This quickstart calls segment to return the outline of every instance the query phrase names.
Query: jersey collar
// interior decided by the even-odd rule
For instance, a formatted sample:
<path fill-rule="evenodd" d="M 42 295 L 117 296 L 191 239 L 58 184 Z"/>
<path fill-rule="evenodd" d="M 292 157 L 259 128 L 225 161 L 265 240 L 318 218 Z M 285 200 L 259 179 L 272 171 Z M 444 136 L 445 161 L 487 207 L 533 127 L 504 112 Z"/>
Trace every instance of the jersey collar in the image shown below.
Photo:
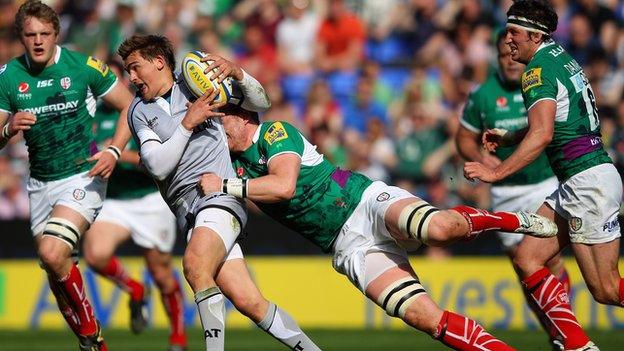
<path fill-rule="evenodd" d="M 55 46 L 54 64 L 58 63 L 61 53 L 61 47 L 58 45 Z M 29 69 L 31 68 L 29 59 L 27 54 L 24 54 L 25 60 L 27 65 Z"/>
<path fill-rule="evenodd" d="M 259 138 L 261 128 L 262 124 L 259 124 L 254 134 L 252 139 L 253 143 L 257 143 L 257 142 Z"/>
<path fill-rule="evenodd" d="M 555 44 L 555 41 L 553 40 L 543 41 L 542 43 L 538 48 L 534 54 L 534 56 L 542 49 Z"/>

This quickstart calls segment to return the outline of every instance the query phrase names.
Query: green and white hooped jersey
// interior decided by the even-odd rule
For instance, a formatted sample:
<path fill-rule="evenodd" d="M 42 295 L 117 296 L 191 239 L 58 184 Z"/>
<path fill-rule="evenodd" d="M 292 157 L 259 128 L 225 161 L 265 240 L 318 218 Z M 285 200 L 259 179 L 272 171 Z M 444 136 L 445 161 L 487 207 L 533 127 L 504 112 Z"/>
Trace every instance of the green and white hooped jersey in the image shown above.
<path fill-rule="evenodd" d="M 543 43 L 528 64 L 522 76 L 522 92 L 527 111 L 538 102 L 544 100 L 553 100 L 557 103 L 553 139 L 545 150 L 552 168 L 559 180 L 563 181 L 580 172 L 600 164 L 612 162 L 602 145 L 598 113 L 595 98 L 588 80 L 579 64 L 559 45 L 553 42 Z"/>
<path fill-rule="evenodd" d="M 331 249 L 331 245 L 339 231 L 360 202 L 362 193 L 373 182 L 362 174 L 337 169 L 316 151 L 316 147 L 307 141 L 296 128 L 285 122 L 263 122 L 254 133 L 253 145 L 239 155 L 233 155 L 233 163 L 238 177 L 251 179 L 268 175 L 268 165 L 273 157 L 290 152 L 301 157 L 301 167 L 294 196 L 291 200 L 274 203 L 257 203 L 261 210 L 277 221 L 302 235 L 327 252 Z"/>
<path fill-rule="evenodd" d="M 524 105 L 520 86 L 514 86 L 504 82 L 498 72 L 493 74 L 481 85 L 471 93 L 465 106 L 460 122 L 467 129 L 479 134 L 488 129 L 501 128 L 511 131 L 521 130 L 527 126 L 526 109 Z M 543 152 L 537 159 L 523 169 L 495 184 L 499 186 L 537 184 L 553 176 L 547 157 Z M 496 151 L 496 156 L 502 160 L 508 158 L 515 150 L 517 146 L 499 147 Z"/>
<path fill-rule="evenodd" d="M 15 58 L 0 68 L 0 111 L 15 113 L 19 111 L 29 111 L 37 117 L 37 122 L 24 134 L 29 153 L 30 169 L 30 176 L 43 182 L 61 179 L 86 171 L 93 166 L 85 160 L 97 152 L 92 125 L 96 106 L 95 98 L 103 96 L 111 90 L 117 81 L 115 76 L 106 64 L 94 58 L 57 46 L 53 64 L 40 71 L 31 70 L 26 54 Z"/>

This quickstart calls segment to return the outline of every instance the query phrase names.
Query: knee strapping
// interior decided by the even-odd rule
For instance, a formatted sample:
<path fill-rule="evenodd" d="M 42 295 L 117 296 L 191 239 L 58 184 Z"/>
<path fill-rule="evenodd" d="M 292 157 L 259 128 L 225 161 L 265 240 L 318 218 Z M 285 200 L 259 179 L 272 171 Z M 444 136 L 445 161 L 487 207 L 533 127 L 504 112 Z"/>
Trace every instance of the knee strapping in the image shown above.
<path fill-rule="evenodd" d="M 51 217 L 46 224 L 42 235 L 46 236 L 52 236 L 57 238 L 69 245 L 72 250 L 76 249 L 78 242 L 80 238 L 80 231 L 76 225 L 70 221 L 66 219 L 58 217 Z"/>
<path fill-rule="evenodd" d="M 398 225 L 400 230 L 405 233 L 407 233 L 410 238 L 416 239 L 426 244 L 428 239 L 428 229 L 429 223 L 434 214 L 440 210 L 424 201 L 418 201 L 406 206 L 402 211 L 399 217 Z"/>
<path fill-rule="evenodd" d="M 400 279 L 389 285 L 380 295 L 377 300 L 378 304 L 385 309 L 388 315 L 395 317 L 403 318 L 407 309 L 412 302 L 421 295 L 427 292 L 417 279 L 410 277 L 405 277 L 407 278 Z"/>

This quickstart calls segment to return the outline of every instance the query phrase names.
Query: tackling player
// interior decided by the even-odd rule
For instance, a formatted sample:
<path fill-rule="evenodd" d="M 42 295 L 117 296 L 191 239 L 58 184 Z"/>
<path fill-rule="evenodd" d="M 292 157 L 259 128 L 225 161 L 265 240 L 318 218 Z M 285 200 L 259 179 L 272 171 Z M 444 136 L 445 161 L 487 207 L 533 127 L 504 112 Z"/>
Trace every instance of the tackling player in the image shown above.
<path fill-rule="evenodd" d="M 26 1 L 19 9 L 15 17 L 15 29 L 25 49 L 25 54 L 15 58 L 0 69 L 0 123 L 3 127 L 0 136 L 0 145 L 4 146 L 11 137 L 22 131 L 28 148 L 30 167 L 30 178 L 27 186 L 29 194 L 31 228 L 42 265 L 48 274 L 50 285 L 65 319 L 78 338 L 81 350 L 107 350 L 90 303 L 86 296 L 80 271 L 71 258 L 71 252 L 76 249 L 82 233 L 86 231 L 100 210 L 106 189 L 106 179 L 112 171 L 116 161 L 130 136 L 125 118 L 132 96 L 126 87 L 117 83 L 116 77 L 102 61 L 57 46 L 60 27 L 58 15 L 48 6 L 38 1 Z M 102 98 L 120 113 L 117 131 L 110 146 L 103 152 L 97 153 L 92 127 L 93 109 L 96 97 Z M 90 161 L 98 161 L 93 167 Z"/>
<path fill-rule="evenodd" d="M 555 224 L 542 217 L 524 213 L 517 214 L 506 212 L 491 213 L 466 206 L 460 206 L 450 210 L 440 210 L 402 189 L 373 181 L 361 174 L 339 169 L 328 162 L 292 125 L 281 121 L 259 123 L 258 114 L 231 104 L 219 110 L 226 114 L 222 119 L 238 178 L 210 173 L 202 176 L 200 186 L 205 194 L 222 191 L 237 197 L 253 200 L 266 214 L 310 240 L 324 251 L 333 253 L 333 267 L 349 279 L 358 289 L 392 316 L 401 318 L 407 324 L 430 335 L 456 350 L 514 350 L 503 342 L 490 335 L 477 322 L 462 315 L 440 309 L 428 295 L 410 265 L 404 247 L 415 249 L 422 244 L 443 245 L 456 241 L 469 239 L 481 231 L 495 229 L 529 232 L 533 235 L 554 235 Z"/>
<path fill-rule="evenodd" d="M 496 39 L 498 58 L 498 71 L 492 75 L 470 95 L 460 120 L 461 125 L 455 139 L 458 152 L 469 161 L 479 161 L 494 168 L 514 151 L 513 147 L 497 149 L 495 155 L 488 152 L 483 152 L 480 143 L 481 135 L 486 129 L 501 128 L 509 130 L 517 130 L 527 127 L 526 110 L 524 106 L 520 86 L 520 78 L 525 66 L 511 59 L 511 50 L 505 43 L 506 31 L 500 31 Z M 492 185 L 491 190 L 492 208 L 496 211 L 518 211 L 523 210 L 536 211 L 546 197 L 557 188 L 558 182 L 551 169 L 545 154 L 541 154 L 537 159 L 525 168 L 511 176 Z M 524 239 L 524 235 L 511 235 L 499 232 L 497 234 L 507 255 L 513 260 L 520 242 Z M 559 255 L 548 261 L 548 267 L 569 292 L 570 285 L 568 274 Z M 549 335 L 553 345 L 559 347 L 558 332 L 546 322 L 540 310 L 529 296 L 527 291 L 523 289 L 529 305 Z"/>
<path fill-rule="evenodd" d="M 214 110 L 220 106 L 213 101 L 218 91 L 208 92 L 191 103 L 192 95 L 174 73 L 175 61 L 172 45 L 166 37 L 151 35 L 135 35 L 122 43 L 118 50 L 131 81 L 138 88 L 138 95 L 130 107 L 129 122 L 133 136 L 138 145 L 142 162 L 155 180 L 163 197 L 176 216 L 179 229 L 187 235 L 188 242 L 183 261 L 184 274 L 194 293 L 204 332 L 207 350 L 224 350 L 224 318 L 225 314 L 224 295 L 228 297 L 237 309 L 274 337 L 295 350 L 319 350 L 288 314 L 263 297 L 251 279 L 245 264 L 240 246 L 235 242 L 246 222 L 247 213 L 243 201 L 221 191 L 203 196 L 196 185 L 203 173 L 214 172 L 225 177 L 235 177 L 222 125 L 219 120 L 212 120 L 208 117 L 222 115 Z M 252 110 L 266 110 L 270 104 L 262 86 L 240 68 L 219 57 L 209 56 L 222 79 L 229 75 L 237 79 L 245 97 L 243 104 Z"/>
<path fill-rule="evenodd" d="M 520 244 L 514 262 L 523 279 L 524 284 L 547 317 L 563 336 L 565 349 L 597 350 L 580 327 L 573 313 L 564 289 L 544 265 L 570 243 L 584 279 L 595 300 L 601 303 L 622 306 L 624 299 L 624 281 L 618 272 L 618 260 L 620 229 L 618 218 L 622 194 L 622 180 L 603 147 L 595 98 L 588 80 L 579 64 L 558 44 L 550 37 L 557 27 L 558 17 L 552 6 L 547 1 L 523 0 L 514 3 L 508 11 L 506 43 L 510 46 L 512 59 L 527 65 L 522 76 L 521 85 L 524 102 L 528 112 L 528 129 L 516 133 L 485 132 L 483 139 L 487 149 L 493 150 L 497 147 L 520 142 L 512 155 L 494 169 L 477 162 L 467 162 L 464 169 L 466 177 L 489 182 L 496 182 L 513 174 L 526 166 L 545 150 L 551 166 L 561 184 L 545 201 L 537 212 L 557 222 L 559 230 L 558 237 L 540 240 L 527 238 Z"/>
<path fill-rule="evenodd" d="M 100 213 L 84 237 L 83 246 L 85 260 L 94 271 L 112 281 L 129 294 L 130 324 L 133 333 L 140 333 L 146 326 L 147 322 L 143 308 L 149 295 L 144 285 L 130 277 L 117 257 L 113 256 L 116 248 L 129 239 L 142 248 L 147 268 L 161 294 L 162 302 L 170 323 L 169 351 L 180 351 L 186 349 L 187 339 L 184 328 L 183 311 L 183 294 L 173 272 L 171 252 L 176 239 L 175 218 L 162 198 L 152 179 L 137 168 L 140 160 L 134 140 L 130 140 L 127 149 L 122 152 L 118 165 L 108 182 L 107 195 Z M 118 115 L 117 111 L 104 104 L 100 104 L 95 114 L 96 124 L 96 138 L 100 146 L 105 147 L 110 141 Z M 129 83 L 123 74 L 123 67 L 115 61 L 110 61 L 109 66 L 126 87 Z"/>

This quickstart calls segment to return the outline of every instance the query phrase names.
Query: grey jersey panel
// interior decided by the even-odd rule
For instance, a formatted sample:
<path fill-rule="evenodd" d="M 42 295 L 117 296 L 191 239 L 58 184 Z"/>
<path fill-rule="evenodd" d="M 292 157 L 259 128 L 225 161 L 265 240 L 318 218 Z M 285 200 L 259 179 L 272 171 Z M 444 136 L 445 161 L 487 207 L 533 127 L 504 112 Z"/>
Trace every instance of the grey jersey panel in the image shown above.
<path fill-rule="evenodd" d="M 231 178 L 236 177 L 229 154 L 225 132 L 219 119 L 211 119 L 196 128 L 190 138 L 178 164 L 171 173 L 162 181 L 155 180 L 162 195 L 175 214 L 181 202 L 182 197 L 196 187 L 201 175 L 205 173 L 214 173 L 223 178 Z M 130 129 L 138 145 L 142 144 L 137 135 L 143 129 L 149 129 L 157 135 L 163 143 L 168 140 L 178 126 L 185 115 L 187 110 L 186 104 L 191 96 L 182 82 L 178 81 L 173 85 L 168 112 L 164 106 L 168 105 L 155 101 L 144 101 L 138 97 L 133 101 L 128 116 Z M 230 197 L 238 203 L 237 199 L 229 195 L 224 197 Z"/>

